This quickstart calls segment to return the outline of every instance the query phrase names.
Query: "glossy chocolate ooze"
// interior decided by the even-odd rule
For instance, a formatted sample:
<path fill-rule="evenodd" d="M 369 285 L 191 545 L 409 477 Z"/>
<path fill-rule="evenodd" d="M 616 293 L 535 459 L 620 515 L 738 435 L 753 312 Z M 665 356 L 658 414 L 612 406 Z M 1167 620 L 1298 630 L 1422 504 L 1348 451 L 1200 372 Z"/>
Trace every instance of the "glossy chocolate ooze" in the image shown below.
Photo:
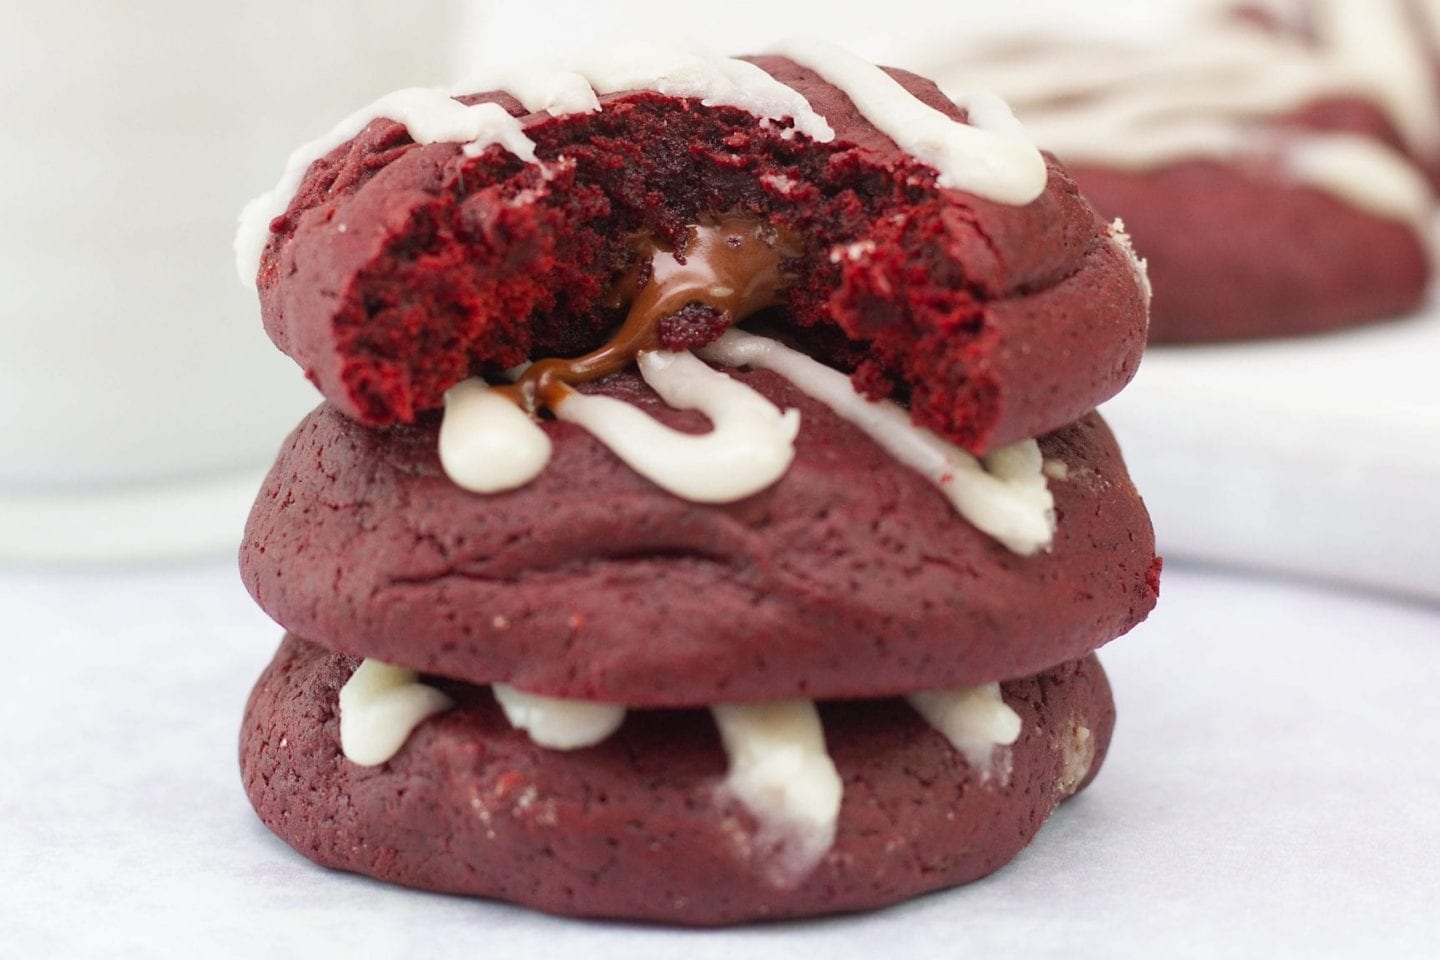
<path fill-rule="evenodd" d="M 611 340 L 596 350 L 573 359 L 546 358 L 529 366 L 514 384 L 495 388 L 531 414 L 541 407 L 553 409 L 565 399 L 570 385 L 592 381 L 630 367 L 640 352 L 667 348 L 703 346 L 740 320 L 776 303 L 783 284 L 781 262 L 800 253 L 799 241 L 773 226 L 745 214 L 730 214 L 691 227 L 684 248 L 671 252 L 647 237 L 637 241 L 640 266 L 616 286 L 616 305 L 629 301 L 627 318 Z"/>

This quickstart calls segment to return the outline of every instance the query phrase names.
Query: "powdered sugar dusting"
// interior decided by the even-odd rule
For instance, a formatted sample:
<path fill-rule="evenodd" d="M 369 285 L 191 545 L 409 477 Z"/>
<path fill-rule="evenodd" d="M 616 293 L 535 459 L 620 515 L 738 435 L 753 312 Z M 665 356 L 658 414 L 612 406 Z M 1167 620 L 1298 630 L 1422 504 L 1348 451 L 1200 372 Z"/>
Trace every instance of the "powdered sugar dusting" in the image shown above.
<path fill-rule="evenodd" d="M 366 767 L 383 764 L 398 752 L 417 725 L 431 715 L 449 709 L 452 705 L 450 698 L 437 689 L 418 682 L 418 675 L 415 671 L 370 659 L 363 661 L 338 693 L 339 730 L 342 752 L 352 762 Z"/>

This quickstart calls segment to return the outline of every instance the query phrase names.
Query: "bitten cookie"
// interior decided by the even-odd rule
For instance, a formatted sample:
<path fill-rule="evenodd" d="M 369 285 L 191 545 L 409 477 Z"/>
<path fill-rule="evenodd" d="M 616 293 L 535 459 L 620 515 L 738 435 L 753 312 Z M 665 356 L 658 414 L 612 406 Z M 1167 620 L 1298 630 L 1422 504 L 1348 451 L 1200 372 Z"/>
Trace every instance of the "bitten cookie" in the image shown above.
<path fill-rule="evenodd" d="M 1031 839 L 1055 806 L 1089 782 L 1104 759 L 1114 721 L 1110 690 L 1094 657 L 1002 685 L 1004 703 L 1024 729 L 1012 745 L 975 749 L 970 759 L 899 699 L 820 704 L 823 738 L 838 782 L 815 788 L 793 775 L 790 790 L 841 796 L 832 839 L 817 855 L 807 832 L 816 828 L 781 798 L 757 815 L 736 797 L 748 788 L 732 771 L 715 724 L 704 710 L 634 712 L 605 742 L 570 752 L 543 749 L 512 727 L 484 688 L 442 683 L 454 705 L 417 727 L 404 751 L 382 767 L 360 767 L 341 754 L 337 699 L 356 662 L 291 636 L 251 694 L 241 738 L 241 763 L 246 789 L 262 820 L 293 846 L 322 864 L 418 888 L 501 898 L 562 914 L 624 917 L 703 925 L 869 909 L 983 876 L 1009 861 Z"/>
<path fill-rule="evenodd" d="M 533 356 L 572 355 L 597 345 L 622 317 L 614 306 L 614 282 L 637 264 L 636 237 L 683 249 L 686 226 L 717 216 L 744 214 L 782 233 L 781 283 L 772 300 L 800 327 L 813 329 L 812 353 L 849 371 L 868 396 L 903 398 L 915 419 L 975 453 L 1053 430 L 1092 410 L 1133 376 L 1145 338 L 1145 303 L 1126 249 L 1081 201 L 1067 175 L 1028 146 L 1002 104 L 978 97 L 968 110 L 947 100 L 930 82 L 900 71 L 885 73 L 823 45 L 794 44 L 784 55 L 725 62 L 650 50 L 631 54 L 666 71 L 655 87 L 686 93 L 686 84 L 706 86 L 687 97 L 636 88 L 637 71 L 619 54 L 532 88 L 513 82 L 520 94 L 482 93 L 455 100 L 435 91 L 383 101 L 292 158 L 293 176 L 248 210 L 240 242 L 242 275 L 257 276 L 266 329 L 340 411 L 372 426 L 411 421 L 475 368 L 506 368 Z"/>
<path fill-rule="evenodd" d="M 1400 317 L 1420 305 L 1431 274 L 1430 222 L 1435 201 L 1420 165 L 1440 127 L 1440 115 L 1418 125 L 1412 103 L 1379 90 L 1350 60 L 1241 22 L 1224 19 L 1198 27 L 1172 43 L 1141 45 L 1102 42 L 1028 41 L 952 50 L 940 75 L 946 90 L 993 89 L 1007 97 L 1038 143 L 1064 160 L 1085 195 L 1104 215 L 1120 217 L 1148 265 L 1154 292 L 1151 343 L 1192 342 L 1287 336 Z"/>

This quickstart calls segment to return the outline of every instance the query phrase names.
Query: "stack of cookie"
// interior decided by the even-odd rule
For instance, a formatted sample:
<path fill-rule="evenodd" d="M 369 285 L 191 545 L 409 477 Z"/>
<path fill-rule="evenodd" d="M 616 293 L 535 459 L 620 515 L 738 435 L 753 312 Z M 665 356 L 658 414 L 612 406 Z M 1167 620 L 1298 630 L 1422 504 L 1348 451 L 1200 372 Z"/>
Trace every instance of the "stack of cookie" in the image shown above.
<path fill-rule="evenodd" d="M 771 56 L 735 60 L 694 51 L 619 50 L 561 71 L 477 79 L 466 95 L 411 89 L 384 98 L 295 154 L 280 186 L 248 207 L 237 246 L 246 278 L 256 277 L 266 328 L 327 398 L 290 436 L 252 511 L 240 562 L 254 599 L 290 632 L 248 704 L 240 752 L 246 790 L 264 823 L 315 862 L 411 886 L 511 900 L 554 912 L 708 924 L 869 908 L 985 875 L 1017 854 L 1054 808 L 1093 778 L 1108 745 L 1115 709 L 1093 650 L 1143 620 L 1156 599 L 1159 565 L 1147 516 L 1095 407 L 1131 378 L 1144 344 L 1148 288 L 1123 233 L 1098 219 L 1060 167 L 1033 149 L 998 100 L 951 103 L 932 83 L 819 44 L 793 43 Z"/>
<path fill-rule="evenodd" d="M 1440 169 L 1440 120 L 1432 49 L 1414 30 L 1421 17 L 1402 0 L 1272 0 L 1269 4 L 1217 10 L 1170 43 L 1035 38 L 956 42 L 935 55 L 937 77 L 952 96 L 977 87 L 1004 95 L 1041 147 L 1055 152 L 1102 214 L 1122 217 L 1148 260 L 1155 291 L 1152 343 L 1234 340 L 1312 333 L 1408 315 L 1422 304 L 1431 274 L 1434 199 L 1428 173 Z M 1280 17 L 1281 8 L 1308 13 L 1303 22 Z"/>

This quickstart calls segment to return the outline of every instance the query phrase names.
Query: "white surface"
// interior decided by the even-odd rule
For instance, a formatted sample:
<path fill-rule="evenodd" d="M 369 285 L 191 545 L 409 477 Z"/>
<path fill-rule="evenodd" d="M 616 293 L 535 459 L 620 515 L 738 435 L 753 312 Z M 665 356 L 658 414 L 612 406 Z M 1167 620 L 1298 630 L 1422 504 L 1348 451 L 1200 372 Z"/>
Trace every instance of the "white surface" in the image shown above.
<path fill-rule="evenodd" d="M 1236 345 L 1151 348 L 1133 384 L 1101 409 L 1119 438 L 1132 475 L 1151 512 L 1163 554 L 1280 570 L 1440 601 L 1440 307 L 1419 319 L 1318 337 Z"/>
<path fill-rule="evenodd" d="M 1440 936 L 1440 715 L 1433 707 L 1440 678 L 1440 609 L 1173 567 L 1166 574 L 1161 607 L 1147 624 L 1105 651 L 1121 714 L 1111 757 L 1093 789 L 1063 808 L 1015 863 L 989 880 L 874 915 L 704 933 L 560 920 L 503 905 L 405 891 L 318 869 L 270 836 L 248 810 L 236 769 L 236 740 L 245 696 L 278 641 L 278 631 L 250 604 L 228 563 L 201 568 L 106 576 L 0 575 L 0 617 L 6 625 L 9 681 L 0 703 L 0 863 L 0 921 L 5 955 L 20 957 L 268 956 L 581 957 L 996 957 L 1427 956 Z"/>
<path fill-rule="evenodd" d="M 249 0 L 220 4 L 175 0 L 137 0 L 125 4 L 7 0 L 0 7 L 0 203 L 6 221 L 0 240 L 0 488 L 7 492 L 91 492 L 102 486 L 180 483 L 262 464 L 315 397 L 297 368 L 274 349 L 260 328 L 256 296 L 233 282 L 226 252 L 242 202 L 277 176 L 291 147 L 384 90 L 448 76 L 462 0 L 306 0 Z"/>
<path fill-rule="evenodd" d="M 0 569 L 28 564 L 63 565 L 155 561 L 233 553 L 241 539 L 246 519 L 266 471 L 259 464 L 233 474 L 154 484 L 130 484 L 81 490 L 0 490 Z"/>

